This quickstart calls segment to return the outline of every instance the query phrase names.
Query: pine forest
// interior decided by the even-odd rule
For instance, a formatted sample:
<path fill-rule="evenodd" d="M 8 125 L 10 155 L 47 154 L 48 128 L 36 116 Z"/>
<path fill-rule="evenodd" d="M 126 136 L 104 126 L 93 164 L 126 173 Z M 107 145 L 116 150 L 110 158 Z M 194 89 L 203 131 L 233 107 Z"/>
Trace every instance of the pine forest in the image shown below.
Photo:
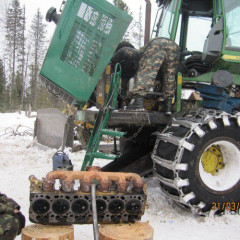
<path fill-rule="evenodd" d="M 21 4 L 19 0 L 12 0 L 10 4 L 6 8 L 5 15 L 0 17 L 0 22 L 3 27 L 2 31 L 1 42 L 3 42 L 0 54 L 0 112 L 9 112 L 17 110 L 26 110 L 30 105 L 32 110 L 49 107 L 56 107 L 62 110 L 65 106 L 64 103 L 46 90 L 38 80 L 38 75 L 50 42 L 47 32 L 47 24 L 45 20 L 45 13 L 41 13 L 39 8 L 31 20 L 26 18 L 26 11 L 25 6 Z M 140 7 L 138 19 L 133 21 L 125 35 L 124 40 L 130 41 L 138 48 L 142 47 L 143 41 L 142 10 Z M 121 0 L 114 0 L 113 4 L 123 10 L 131 14 L 129 7 Z"/>

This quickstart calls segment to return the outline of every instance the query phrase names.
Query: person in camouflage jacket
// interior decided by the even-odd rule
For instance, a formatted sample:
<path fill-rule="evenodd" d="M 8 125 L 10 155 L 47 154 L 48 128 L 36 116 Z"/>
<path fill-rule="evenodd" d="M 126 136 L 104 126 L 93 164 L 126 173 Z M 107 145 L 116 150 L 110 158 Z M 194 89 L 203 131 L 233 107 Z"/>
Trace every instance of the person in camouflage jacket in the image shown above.
<path fill-rule="evenodd" d="M 161 78 L 162 86 L 162 93 L 164 98 L 169 111 L 176 89 L 176 74 L 177 68 L 179 61 L 179 55 L 180 49 L 176 43 L 169 39 L 165 38 L 158 37 L 153 39 L 145 46 L 139 50 L 140 57 L 139 68 L 136 77 L 136 82 L 132 91 L 133 94 L 141 99 L 149 92 L 149 90 L 154 88 L 154 84 L 159 71 L 163 72 L 162 73 L 162 80 Z"/>
<path fill-rule="evenodd" d="M 10 240 L 15 239 L 16 235 L 18 235 L 21 233 L 21 229 L 25 226 L 25 218 L 20 211 L 20 207 L 14 200 L 9 198 L 8 199 L 6 195 L 0 193 L 0 240 Z"/>
<path fill-rule="evenodd" d="M 176 73 L 179 60 L 180 47 L 173 41 L 166 38 L 158 37 L 153 39 L 145 46 L 138 50 L 138 51 L 130 47 L 124 47 L 118 50 L 115 54 L 112 59 L 116 62 L 124 63 L 124 64 L 133 69 L 133 71 L 136 75 L 136 81 L 132 91 L 133 100 L 129 107 L 132 110 L 144 108 L 143 105 L 143 98 L 148 94 L 151 89 L 154 89 L 154 85 L 157 78 L 160 76 L 160 79 L 162 87 L 162 93 L 166 103 L 166 112 L 170 113 L 172 104 L 172 100 L 175 94 L 176 88 Z M 134 65 L 129 64 L 134 61 L 136 61 Z M 123 59 L 119 59 L 121 55 Z"/>

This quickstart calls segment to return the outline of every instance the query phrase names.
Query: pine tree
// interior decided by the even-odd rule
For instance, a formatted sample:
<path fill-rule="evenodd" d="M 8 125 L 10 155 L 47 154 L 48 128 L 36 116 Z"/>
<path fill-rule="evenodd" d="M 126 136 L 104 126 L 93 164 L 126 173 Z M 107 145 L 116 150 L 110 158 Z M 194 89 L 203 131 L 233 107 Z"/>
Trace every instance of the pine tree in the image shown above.
<path fill-rule="evenodd" d="M 4 111 L 5 110 L 4 105 L 5 105 L 6 89 L 6 83 L 5 72 L 3 62 L 1 58 L 0 61 L 0 111 Z"/>
<path fill-rule="evenodd" d="M 33 109 L 36 110 L 39 108 L 53 107 L 57 107 L 63 109 L 64 105 L 62 101 L 58 99 L 50 93 L 48 92 L 46 88 L 37 81 L 39 72 L 41 68 L 44 57 L 47 50 L 46 45 L 50 42 L 46 38 L 46 26 L 43 22 L 43 17 L 39 9 L 38 9 L 33 19 L 31 27 L 30 34 L 29 38 L 31 42 L 31 46 L 27 52 L 30 52 L 28 60 L 28 53 L 26 57 L 26 62 L 29 62 L 28 68 L 29 72 L 29 79 L 30 85 L 26 92 L 26 98 L 31 104 Z"/>
<path fill-rule="evenodd" d="M 19 77 L 20 97 L 19 95 L 20 100 L 20 104 L 23 105 L 24 100 L 25 88 L 26 79 L 25 75 L 26 61 L 26 39 L 25 35 L 26 25 L 25 10 L 25 6 L 23 6 L 23 13 L 21 18 L 20 19 L 21 23 L 20 28 L 21 26 L 21 31 L 19 31 L 19 40 L 20 48 L 18 54 L 18 60 L 19 64 L 18 67 Z"/>
<path fill-rule="evenodd" d="M 37 107 L 37 100 L 39 93 L 38 88 L 42 88 L 38 85 L 37 80 L 39 71 L 44 57 L 46 48 L 45 49 L 46 33 L 46 26 L 43 22 L 43 17 L 39 9 L 38 9 L 33 19 L 30 32 L 30 38 L 32 43 L 31 62 L 29 70 L 30 70 L 30 89 L 32 101 L 32 105 L 35 110 Z"/>
<path fill-rule="evenodd" d="M 18 70 L 15 74 L 15 78 L 13 90 L 12 88 L 11 92 L 14 97 L 12 99 L 12 104 L 14 108 L 19 107 L 21 104 L 22 88 L 22 83 L 21 74 Z"/>
<path fill-rule="evenodd" d="M 0 59 L 0 96 L 1 98 L 5 89 L 6 84 L 5 73 L 2 59 Z"/>
<path fill-rule="evenodd" d="M 10 106 L 14 108 L 18 107 L 21 102 L 21 97 L 23 89 L 21 86 L 20 95 L 15 93 L 19 91 L 19 85 L 19 81 L 21 81 L 19 74 L 19 67 L 20 61 L 19 57 L 24 52 L 22 42 L 24 38 L 25 20 L 25 15 L 23 11 L 18 0 L 13 0 L 7 10 L 6 17 L 6 23 L 5 27 L 6 33 L 5 37 L 6 43 L 5 53 L 7 64 L 9 87 L 8 86 L 10 96 L 9 100 L 10 102 Z"/>

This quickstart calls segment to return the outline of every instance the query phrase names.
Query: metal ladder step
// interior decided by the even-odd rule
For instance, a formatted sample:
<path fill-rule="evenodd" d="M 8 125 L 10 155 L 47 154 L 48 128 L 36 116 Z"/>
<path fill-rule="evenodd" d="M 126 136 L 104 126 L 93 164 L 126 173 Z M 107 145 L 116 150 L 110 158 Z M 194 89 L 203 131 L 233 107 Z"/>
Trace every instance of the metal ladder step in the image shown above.
<path fill-rule="evenodd" d="M 125 132 L 120 132 L 107 129 L 102 129 L 101 131 L 102 135 L 105 135 L 113 137 L 122 137 L 127 133 Z"/>
<path fill-rule="evenodd" d="M 89 156 L 96 158 L 111 160 L 113 160 L 117 157 L 119 156 L 117 155 L 111 154 L 107 154 L 100 152 L 94 152 L 90 154 L 86 154 Z"/>

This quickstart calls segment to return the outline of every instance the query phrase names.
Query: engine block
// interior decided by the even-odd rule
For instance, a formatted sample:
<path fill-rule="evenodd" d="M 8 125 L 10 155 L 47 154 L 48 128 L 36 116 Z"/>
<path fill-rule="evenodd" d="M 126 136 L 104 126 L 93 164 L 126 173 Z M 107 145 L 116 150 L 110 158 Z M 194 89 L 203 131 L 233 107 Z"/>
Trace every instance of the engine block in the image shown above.
<path fill-rule="evenodd" d="M 53 171 L 48 173 L 46 177 L 42 181 L 33 176 L 30 176 L 30 207 L 29 211 L 30 221 L 35 223 L 59 225 L 60 224 L 87 224 L 93 222 L 93 218 L 91 202 L 91 185 L 94 181 L 96 185 L 96 200 L 98 220 L 99 223 L 108 223 L 133 222 L 136 220 L 140 220 L 142 215 L 144 214 L 147 196 L 146 195 L 146 184 L 144 183 L 139 175 L 130 173 L 115 173 L 101 172 L 99 168 L 92 167 L 87 171 Z M 59 190 L 55 189 L 56 179 L 59 179 L 61 185 Z M 75 191 L 75 182 L 78 179 L 80 183 L 80 187 Z"/>

